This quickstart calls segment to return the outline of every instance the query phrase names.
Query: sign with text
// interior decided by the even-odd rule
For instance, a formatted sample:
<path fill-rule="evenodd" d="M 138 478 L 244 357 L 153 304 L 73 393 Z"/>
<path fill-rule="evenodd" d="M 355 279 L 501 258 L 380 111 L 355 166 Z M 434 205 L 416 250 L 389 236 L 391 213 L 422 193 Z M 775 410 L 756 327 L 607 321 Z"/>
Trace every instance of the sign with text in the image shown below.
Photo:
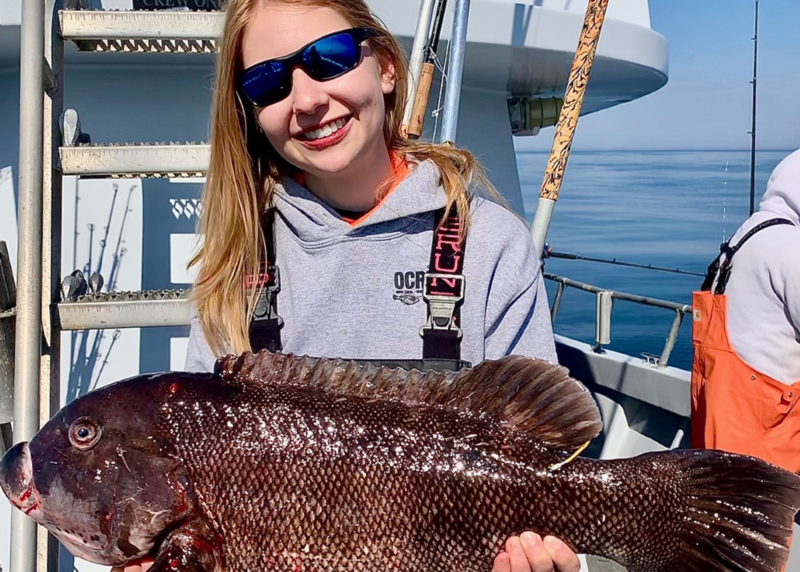
<path fill-rule="evenodd" d="M 219 10 L 224 0 L 133 0 L 133 8 L 136 10 L 167 10 L 184 9 L 206 11 Z"/>

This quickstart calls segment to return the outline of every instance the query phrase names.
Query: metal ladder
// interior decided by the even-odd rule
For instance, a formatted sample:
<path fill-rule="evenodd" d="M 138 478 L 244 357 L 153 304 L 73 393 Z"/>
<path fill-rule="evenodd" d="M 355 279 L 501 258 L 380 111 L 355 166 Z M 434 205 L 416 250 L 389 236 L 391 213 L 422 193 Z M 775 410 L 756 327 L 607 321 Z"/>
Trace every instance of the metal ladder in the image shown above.
<path fill-rule="evenodd" d="M 76 111 L 63 115 L 64 43 L 73 42 L 79 51 L 135 53 L 212 53 L 225 16 L 218 12 L 161 12 L 92 10 L 92 0 L 27 0 L 23 1 L 21 60 L 32 65 L 21 65 L 21 98 L 18 289 L 16 317 L 14 441 L 30 440 L 60 406 L 60 331 L 76 330 L 189 325 L 189 299 L 185 291 L 162 291 L 91 293 L 72 300 L 60 300 L 62 177 L 69 174 L 84 178 L 117 178 L 203 176 L 207 170 L 210 152 L 208 144 L 179 143 L 92 145 L 81 133 Z M 58 543 L 19 511 L 12 512 L 10 569 L 16 572 L 53 572 L 58 570 Z"/>

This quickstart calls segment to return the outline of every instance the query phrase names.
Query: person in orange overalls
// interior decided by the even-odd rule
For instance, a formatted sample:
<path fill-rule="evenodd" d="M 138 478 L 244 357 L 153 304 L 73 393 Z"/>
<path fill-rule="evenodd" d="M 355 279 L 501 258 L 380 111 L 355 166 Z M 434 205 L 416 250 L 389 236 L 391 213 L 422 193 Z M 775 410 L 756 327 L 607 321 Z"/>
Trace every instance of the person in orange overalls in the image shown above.
<path fill-rule="evenodd" d="M 721 248 L 721 254 L 712 264 L 700 291 L 693 295 L 693 331 L 694 359 L 692 374 L 692 447 L 716 449 L 757 457 L 796 473 L 800 472 L 800 321 L 800 150 L 785 159 L 773 172 L 759 208 Z"/>

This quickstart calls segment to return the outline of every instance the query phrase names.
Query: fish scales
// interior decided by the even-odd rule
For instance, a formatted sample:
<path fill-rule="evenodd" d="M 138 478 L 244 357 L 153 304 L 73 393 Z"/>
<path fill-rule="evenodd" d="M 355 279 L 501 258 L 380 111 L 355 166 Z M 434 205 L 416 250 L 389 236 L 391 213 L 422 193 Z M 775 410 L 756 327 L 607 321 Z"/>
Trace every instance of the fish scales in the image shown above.
<path fill-rule="evenodd" d="M 164 407 L 165 429 L 174 436 L 179 456 L 187 463 L 200 503 L 216 530 L 224 539 L 230 572 L 262 569 L 273 564 L 283 569 L 310 563 L 313 570 L 487 570 L 507 536 L 532 528 L 566 537 L 583 547 L 602 551 L 606 546 L 592 546 L 592 537 L 607 539 L 612 531 L 619 557 L 628 562 L 626 546 L 643 532 L 637 517 L 648 513 L 654 526 L 678 500 L 678 494 L 657 505 L 637 467 L 619 463 L 600 473 L 589 463 L 575 462 L 550 475 L 545 469 L 564 459 L 501 428 L 497 422 L 468 413 L 438 409 L 421 411 L 396 403 L 368 403 L 366 399 L 349 400 L 300 388 L 251 385 L 231 388 L 231 395 L 217 401 L 226 405 L 215 408 L 203 390 L 185 386 Z M 607 518 L 605 506 L 620 504 L 627 497 L 635 502 Z M 206 412 L 201 418 L 193 414 L 198 407 Z"/>
<path fill-rule="evenodd" d="M 486 572 L 508 536 L 531 530 L 560 537 L 578 551 L 612 558 L 633 572 L 702 571 L 777 572 L 786 558 L 793 517 L 800 503 L 800 478 L 754 459 L 710 451 L 674 451 L 609 462 L 570 457 L 600 430 L 599 416 L 589 393 L 559 366 L 514 356 L 454 375 L 395 371 L 330 360 L 248 354 L 221 360 L 214 375 L 169 373 L 126 380 L 77 400 L 58 413 L 30 444 L 20 444 L 6 454 L 0 467 L 0 484 L 12 503 L 49 528 L 76 555 L 101 563 L 118 565 L 149 553 L 156 555 L 155 572 L 347 571 Z"/>

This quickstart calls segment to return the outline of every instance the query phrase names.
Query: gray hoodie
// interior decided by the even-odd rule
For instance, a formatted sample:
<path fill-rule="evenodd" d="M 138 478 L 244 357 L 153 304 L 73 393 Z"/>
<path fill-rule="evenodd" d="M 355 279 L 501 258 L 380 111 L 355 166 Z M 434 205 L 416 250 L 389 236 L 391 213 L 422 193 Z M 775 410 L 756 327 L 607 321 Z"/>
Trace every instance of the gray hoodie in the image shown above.
<path fill-rule="evenodd" d="M 770 219 L 781 218 L 790 220 L 793 226 L 776 226 L 763 230 L 751 238 L 734 257 L 732 270 L 726 292 L 728 300 L 728 332 L 731 345 L 740 357 L 753 368 L 785 384 L 791 384 L 800 381 L 800 151 L 796 151 L 781 162 L 773 172 L 757 212 L 747 219 L 733 237 L 730 244 L 735 245 L 743 235 L 760 223 Z"/>
<path fill-rule="evenodd" d="M 439 172 L 432 162 L 420 163 L 369 218 L 354 227 L 304 187 L 288 179 L 277 191 L 275 227 L 276 256 L 282 279 L 277 309 L 285 324 L 281 332 L 284 353 L 359 359 L 421 359 L 423 342 L 419 332 L 427 317 L 427 306 L 422 297 L 422 276 L 429 266 L 435 212 L 446 205 L 446 196 L 439 184 Z M 474 364 L 511 353 L 556 361 L 552 327 L 538 258 L 524 223 L 507 210 L 487 200 L 474 199 L 464 261 L 465 299 L 461 310 L 462 358 Z M 215 358 L 205 340 L 197 315 L 193 317 L 186 366 L 189 371 L 211 371 Z"/>

